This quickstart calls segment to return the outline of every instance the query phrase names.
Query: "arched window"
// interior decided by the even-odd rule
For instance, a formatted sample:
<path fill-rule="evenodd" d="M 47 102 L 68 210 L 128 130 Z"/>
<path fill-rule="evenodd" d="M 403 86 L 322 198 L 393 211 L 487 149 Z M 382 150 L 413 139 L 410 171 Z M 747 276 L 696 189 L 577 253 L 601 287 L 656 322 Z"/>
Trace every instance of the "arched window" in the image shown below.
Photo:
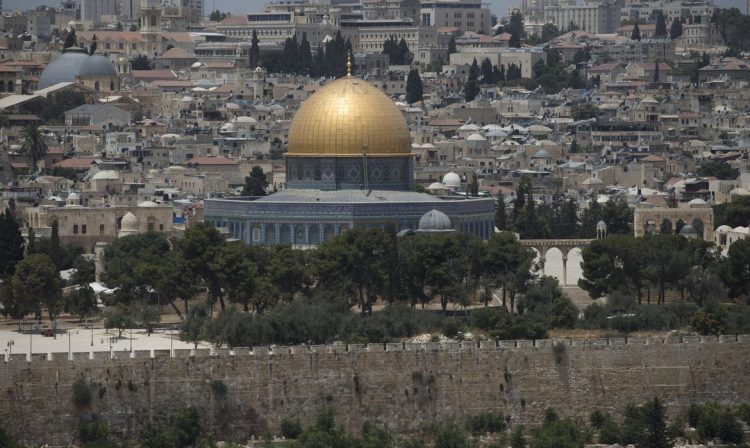
<path fill-rule="evenodd" d="M 12 81 L 8 81 L 8 87 L 7 91 L 10 92 L 14 92 L 15 90 L 14 82 Z"/>
<path fill-rule="evenodd" d="M 150 26 L 155 27 L 157 24 L 156 16 L 155 15 L 151 15 L 150 18 Z"/>
<path fill-rule="evenodd" d="M 115 86 L 114 81 L 110 81 L 110 91 L 114 91 L 115 90 Z"/>
<path fill-rule="evenodd" d="M 97 91 L 101 90 L 100 89 L 100 85 L 99 81 L 96 81 L 94 85 L 94 89 Z"/>

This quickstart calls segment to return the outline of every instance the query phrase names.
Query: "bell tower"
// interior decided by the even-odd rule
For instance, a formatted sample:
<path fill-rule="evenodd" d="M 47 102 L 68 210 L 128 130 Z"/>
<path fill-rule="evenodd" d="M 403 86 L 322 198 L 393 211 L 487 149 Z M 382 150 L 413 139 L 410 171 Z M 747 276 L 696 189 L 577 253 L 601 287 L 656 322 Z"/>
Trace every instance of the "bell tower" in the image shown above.
<path fill-rule="evenodd" d="M 143 44 L 144 46 L 143 51 L 150 59 L 162 53 L 161 42 L 161 24 L 162 6 L 160 0 L 141 0 L 141 16 L 140 21 L 141 27 L 140 31 L 144 38 Z"/>

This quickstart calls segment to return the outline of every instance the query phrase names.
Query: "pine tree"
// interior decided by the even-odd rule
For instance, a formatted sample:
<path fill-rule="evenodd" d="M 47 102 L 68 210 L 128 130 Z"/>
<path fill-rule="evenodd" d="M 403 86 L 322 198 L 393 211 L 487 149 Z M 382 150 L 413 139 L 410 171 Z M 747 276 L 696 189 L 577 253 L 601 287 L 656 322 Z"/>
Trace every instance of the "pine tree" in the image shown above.
<path fill-rule="evenodd" d="M 494 84 L 495 83 L 493 67 L 491 62 L 488 58 L 482 59 L 481 67 L 482 79 L 482 83 L 486 85 Z"/>
<path fill-rule="evenodd" d="M 471 101 L 475 99 L 479 92 L 478 85 L 478 81 L 480 70 L 475 58 L 469 70 L 468 78 L 465 86 L 464 87 L 464 95 L 466 101 Z"/>
<path fill-rule="evenodd" d="M 506 73 L 505 66 L 501 64 L 498 71 L 497 81 L 500 83 L 505 83 L 506 81 Z"/>
<path fill-rule="evenodd" d="M 654 37 L 658 38 L 662 38 L 667 37 L 667 30 L 665 18 L 662 12 L 660 10 L 657 15 Z"/>
<path fill-rule="evenodd" d="M 519 426 L 513 433 L 511 441 L 511 448 L 526 448 L 526 442 L 523 435 L 523 427 Z"/>
<path fill-rule="evenodd" d="M 641 40 L 641 36 L 640 29 L 638 24 L 637 22 L 634 26 L 634 27 L 631 34 L 631 39 L 636 41 L 640 41 Z"/>
<path fill-rule="evenodd" d="M 674 40 L 675 39 L 679 38 L 683 33 L 683 28 L 682 23 L 680 19 L 674 19 L 671 25 L 670 32 L 670 39 Z"/>
<path fill-rule="evenodd" d="M 258 67 L 260 64 L 260 58 L 259 41 L 256 30 L 253 30 L 251 42 L 251 46 L 249 52 L 249 57 L 248 62 L 250 67 Z"/>
<path fill-rule="evenodd" d="M 423 86 L 422 81 L 417 69 L 413 67 L 409 72 L 407 79 L 406 90 L 406 101 L 410 104 L 418 102 L 423 100 Z"/>

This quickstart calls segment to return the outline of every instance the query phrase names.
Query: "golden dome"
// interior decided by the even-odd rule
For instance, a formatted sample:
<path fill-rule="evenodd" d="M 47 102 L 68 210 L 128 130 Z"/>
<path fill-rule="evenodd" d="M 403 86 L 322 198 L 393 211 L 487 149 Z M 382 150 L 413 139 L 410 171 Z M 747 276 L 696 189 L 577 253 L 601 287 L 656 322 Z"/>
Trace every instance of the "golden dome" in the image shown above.
<path fill-rule="evenodd" d="M 406 121 L 398 108 L 390 98 L 368 82 L 351 76 L 347 76 L 327 84 L 305 101 L 296 114 L 289 129 L 288 156 L 324 156 L 328 157 L 361 156 L 365 148 L 369 156 L 411 156 L 411 138 Z"/>

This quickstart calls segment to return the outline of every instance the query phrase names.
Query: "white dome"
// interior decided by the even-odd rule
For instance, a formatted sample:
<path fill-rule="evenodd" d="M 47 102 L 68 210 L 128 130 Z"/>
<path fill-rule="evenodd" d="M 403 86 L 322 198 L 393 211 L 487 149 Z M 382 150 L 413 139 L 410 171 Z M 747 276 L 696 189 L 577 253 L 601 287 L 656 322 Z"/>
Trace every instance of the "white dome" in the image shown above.
<path fill-rule="evenodd" d="M 191 66 L 191 68 L 195 69 L 200 68 L 203 64 L 203 63 L 199 61 L 194 63 Z"/>
<path fill-rule="evenodd" d="M 79 196 L 78 194 L 74 192 L 70 192 L 67 198 L 67 201 L 77 201 L 79 200 Z"/>
<path fill-rule="evenodd" d="M 158 207 L 158 204 L 152 201 L 147 201 L 144 201 L 138 204 L 138 207 L 145 208 L 154 207 Z"/>
<path fill-rule="evenodd" d="M 454 172 L 450 172 L 443 176 L 442 182 L 446 187 L 451 188 L 455 188 L 460 187 L 461 183 L 461 179 L 459 175 Z"/>
<path fill-rule="evenodd" d="M 726 225 L 721 225 L 723 226 L 719 226 L 716 230 L 716 234 L 717 233 L 723 234 L 733 230 L 730 226 Z"/>
<path fill-rule="evenodd" d="M 252 117 L 246 116 L 239 116 L 234 119 L 235 122 L 240 123 L 257 123 L 257 120 Z"/>
<path fill-rule="evenodd" d="M 536 152 L 533 156 L 533 158 L 550 158 L 550 155 L 548 151 L 544 149 L 540 149 L 540 150 Z"/>
<path fill-rule="evenodd" d="M 427 190 L 433 191 L 434 190 L 443 190 L 447 187 L 445 185 L 439 182 L 434 182 L 427 187 Z"/>
<path fill-rule="evenodd" d="M 422 216 L 419 221 L 419 232 L 440 232 L 451 231 L 452 229 L 451 223 L 449 217 L 443 212 L 434 209 L 429 211 Z"/>
<path fill-rule="evenodd" d="M 458 128 L 458 131 L 476 131 L 480 130 L 480 127 L 474 124 L 467 124 Z"/>
<path fill-rule="evenodd" d="M 471 134 L 467 139 L 469 141 L 486 141 L 486 139 L 481 135 L 477 133 L 473 133 L 475 134 Z"/>
<path fill-rule="evenodd" d="M 117 172 L 113 170 L 104 170 L 97 172 L 92 178 L 92 180 L 119 180 L 119 176 Z"/>
<path fill-rule="evenodd" d="M 121 221 L 121 233 L 127 232 L 130 233 L 134 233 L 138 231 L 138 220 L 136 216 L 132 213 L 128 211 L 123 217 Z"/>
<path fill-rule="evenodd" d="M 705 200 L 698 198 L 696 198 L 688 202 L 688 204 L 692 207 L 697 206 L 707 206 L 708 204 Z"/>

